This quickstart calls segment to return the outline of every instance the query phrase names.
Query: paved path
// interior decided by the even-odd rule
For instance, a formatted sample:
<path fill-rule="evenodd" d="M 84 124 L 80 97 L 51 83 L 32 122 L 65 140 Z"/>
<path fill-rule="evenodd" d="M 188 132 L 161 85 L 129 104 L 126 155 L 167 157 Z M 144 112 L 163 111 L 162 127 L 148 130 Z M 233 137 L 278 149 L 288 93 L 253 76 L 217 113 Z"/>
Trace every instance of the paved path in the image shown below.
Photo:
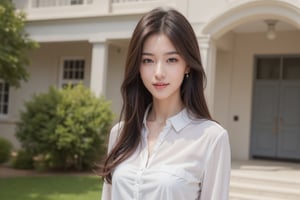
<path fill-rule="evenodd" d="M 37 176 L 42 176 L 61 175 L 72 175 L 72 176 L 76 175 L 80 176 L 84 175 L 85 176 L 87 175 L 96 176 L 96 174 L 92 172 L 68 172 L 70 171 L 64 172 L 40 172 L 33 170 L 23 170 L 10 168 L 6 166 L 0 165 L 0 178 L 11 177 Z"/>

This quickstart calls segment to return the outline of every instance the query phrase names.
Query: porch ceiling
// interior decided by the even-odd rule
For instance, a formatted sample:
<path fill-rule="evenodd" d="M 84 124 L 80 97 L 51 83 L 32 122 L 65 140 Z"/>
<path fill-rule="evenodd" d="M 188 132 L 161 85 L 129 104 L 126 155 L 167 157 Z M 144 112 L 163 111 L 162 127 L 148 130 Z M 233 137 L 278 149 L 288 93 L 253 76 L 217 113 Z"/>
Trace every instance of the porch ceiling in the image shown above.
<path fill-rule="evenodd" d="M 233 32 L 238 33 L 250 33 L 259 32 L 263 32 L 267 31 L 267 24 L 262 20 L 258 21 L 255 21 L 243 24 L 236 27 L 232 30 Z M 278 22 L 276 25 L 276 31 L 287 31 L 296 30 L 298 29 L 294 26 L 288 23 L 282 21 L 278 21 Z"/>

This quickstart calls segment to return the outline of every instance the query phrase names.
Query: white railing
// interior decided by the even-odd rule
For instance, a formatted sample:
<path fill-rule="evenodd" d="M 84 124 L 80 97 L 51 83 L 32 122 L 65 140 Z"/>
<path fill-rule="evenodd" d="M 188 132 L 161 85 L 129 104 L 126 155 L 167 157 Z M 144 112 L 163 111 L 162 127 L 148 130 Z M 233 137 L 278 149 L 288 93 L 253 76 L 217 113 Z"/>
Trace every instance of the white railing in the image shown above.
<path fill-rule="evenodd" d="M 148 0 L 111 0 L 112 3 L 120 3 L 133 2 L 137 2 L 150 1 Z"/>
<path fill-rule="evenodd" d="M 126 13 L 141 12 L 145 12 L 152 8 L 159 6 L 166 6 L 168 3 L 173 2 L 175 1 L 173 0 L 110 0 L 110 9 L 111 13 Z"/>
<path fill-rule="evenodd" d="M 17 9 L 24 10 L 27 14 L 27 20 L 44 20 L 48 19 L 71 18 L 75 18 L 93 16 L 102 16 L 110 14 L 127 14 L 140 13 L 145 12 L 152 8 L 160 6 L 176 5 L 175 1 L 181 1 L 179 0 L 12 0 L 15 4 Z"/>
<path fill-rule="evenodd" d="M 31 4 L 30 7 L 33 8 L 50 7 L 57 7 L 66 6 L 83 5 L 92 4 L 93 2 L 93 0 L 31 0 Z"/>

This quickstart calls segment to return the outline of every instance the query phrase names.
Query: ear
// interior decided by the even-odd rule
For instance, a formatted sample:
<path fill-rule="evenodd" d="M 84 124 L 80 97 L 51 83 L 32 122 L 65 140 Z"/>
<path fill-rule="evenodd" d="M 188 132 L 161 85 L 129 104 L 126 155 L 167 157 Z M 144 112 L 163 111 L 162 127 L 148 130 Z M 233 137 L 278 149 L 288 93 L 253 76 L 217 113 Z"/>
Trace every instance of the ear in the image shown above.
<path fill-rule="evenodd" d="M 191 73 L 190 72 L 190 67 L 188 66 L 186 66 L 185 74 Z"/>

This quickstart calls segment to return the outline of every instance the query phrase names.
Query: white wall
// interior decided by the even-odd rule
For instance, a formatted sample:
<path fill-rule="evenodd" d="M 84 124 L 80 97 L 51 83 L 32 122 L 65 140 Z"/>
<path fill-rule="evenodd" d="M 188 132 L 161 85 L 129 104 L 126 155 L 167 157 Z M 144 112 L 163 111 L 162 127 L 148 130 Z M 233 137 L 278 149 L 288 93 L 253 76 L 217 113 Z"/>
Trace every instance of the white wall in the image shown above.
<path fill-rule="evenodd" d="M 60 69 L 61 63 L 63 58 L 74 57 L 82 57 L 86 59 L 87 74 L 86 75 L 87 78 L 84 83 L 87 86 L 89 86 L 89 73 L 91 53 L 91 45 L 86 42 L 79 42 L 77 43 L 41 43 L 40 48 L 34 51 L 31 55 L 31 59 L 32 61 L 28 71 L 31 75 L 29 81 L 23 84 L 21 89 L 16 91 L 15 96 L 11 97 L 16 101 L 12 104 L 16 107 L 11 111 L 17 116 L 17 112 L 22 106 L 24 101 L 30 99 L 33 94 L 47 91 L 49 86 L 59 86 L 59 81 Z"/>
<path fill-rule="evenodd" d="M 34 51 L 30 54 L 31 64 L 27 69 L 30 75 L 29 81 L 22 84 L 20 89 L 11 88 L 10 97 L 9 116 L 4 119 L 0 119 L 0 136 L 10 139 L 14 144 L 14 146 L 19 147 L 19 145 L 14 136 L 15 128 L 15 123 L 19 117 L 19 111 L 24 108 L 24 102 L 30 100 L 33 94 L 37 94 L 41 92 L 45 92 L 48 91 L 49 86 L 59 86 L 59 71 L 62 57 L 69 57 L 78 56 L 86 58 L 86 63 L 87 71 L 86 78 L 90 77 L 90 70 L 91 48 L 91 44 L 84 42 L 78 42 L 76 43 L 41 43 L 40 48 Z M 89 86 L 89 79 L 85 79 L 84 85 Z"/>
<path fill-rule="evenodd" d="M 228 115 L 230 108 L 230 99 L 231 89 L 232 59 L 232 52 L 220 51 L 221 50 L 217 51 L 217 60 L 216 64 L 217 68 L 216 73 L 216 79 L 215 86 L 216 84 L 215 93 L 214 116 L 222 126 L 227 127 L 229 126 L 229 120 Z"/>
<path fill-rule="evenodd" d="M 113 112 L 115 113 L 115 121 L 119 120 L 119 117 L 122 105 L 122 99 L 120 91 L 120 88 L 123 80 L 125 68 L 125 62 L 127 50 L 128 49 L 122 46 L 110 45 L 109 48 L 109 54 L 107 70 L 106 97 L 106 99 L 111 101 L 112 105 L 111 107 Z"/>
<path fill-rule="evenodd" d="M 280 32 L 277 39 L 273 41 L 267 40 L 264 33 L 244 34 L 237 34 L 235 37 L 233 50 L 226 52 L 218 51 L 217 60 L 216 85 L 215 92 L 216 96 L 215 101 L 215 117 L 227 128 L 229 132 L 232 151 L 232 157 L 235 159 L 249 159 L 250 141 L 251 118 L 252 106 L 252 93 L 254 61 L 254 55 L 261 54 L 300 54 L 300 31 L 291 31 L 289 32 Z M 233 118 L 236 114 L 240 119 L 237 121 L 233 121 Z"/>
<path fill-rule="evenodd" d="M 192 0 L 188 1 L 188 16 L 190 21 L 194 23 L 195 22 L 206 22 L 210 20 L 223 10 L 224 10 L 227 5 L 227 1 L 225 0 L 208 0 L 210 1 L 204 0 Z"/>

